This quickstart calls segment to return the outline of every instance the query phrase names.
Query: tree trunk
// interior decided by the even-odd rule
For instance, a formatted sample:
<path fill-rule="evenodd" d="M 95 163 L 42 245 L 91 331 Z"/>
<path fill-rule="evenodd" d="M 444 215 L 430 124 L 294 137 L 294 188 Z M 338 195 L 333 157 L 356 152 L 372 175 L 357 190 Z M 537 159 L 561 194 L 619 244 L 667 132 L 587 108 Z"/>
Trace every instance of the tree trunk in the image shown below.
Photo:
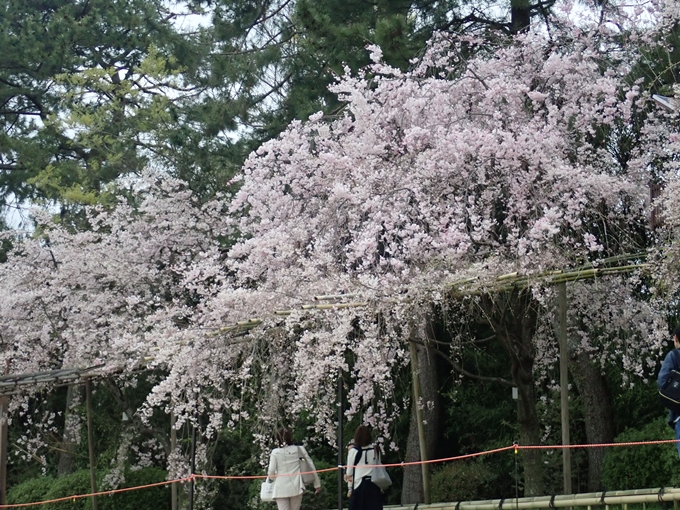
<path fill-rule="evenodd" d="M 80 416 L 75 409 L 82 401 L 82 387 L 79 385 L 69 385 L 67 389 L 66 405 L 64 415 L 64 426 L 57 468 L 57 476 L 59 477 L 73 473 L 75 465 L 75 457 L 80 441 L 80 432 L 82 421 Z"/>
<path fill-rule="evenodd" d="M 434 458 L 436 450 L 436 443 L 439 431 L 439 390 L 434 355 L 428 352 L 427 348 L 422 345 L 417 345 L 418 361 L 420 370 L 419 375 L 422 402 L 424 406 L 422 411 L 425 424 L 428 458 Z M 424 498 L 421 465 L 404 466 L 403 482 L 401 500 L 402 505 L 412 504 L 423 502 Z M 412 401 L 411 410 L 411 416 L 406 451 L 406 462 L 420 461 L 419 441 L 415 407 L 416 403 Z"/>
<path fill-rule="evenodd" d="M 511 0 L 511 33 L 516 34 L 529 30 L 531 21 L 531 5 L 529 0 Z"/>
<path fill-rule="evenodd" d="M 540 426 L 536 406 L 533 377 L 525 377 L 521 372 L 527 367 L 519 368 L 513 365 L 513 379 L 518 389 L 518 407 L 519 445 L 535 445 L 540 444 Z M 521 450 L 522 463 L 524 474 L 524 496 L 539 496 L 544 494 L 543 475 L 543 463 L 541 457 L 541 450 L 535 449 Z M 531 364 L 533 368 L 533 358 Z"/>
<path fill-rule="evenodd" d="M 487 319 L 504 349 L 510 362 L 512 378 L 518 390 L 518 413 L 519 441 L 521 445 L 535 445 L 540 443 L 540 426 L 538 418 L 534 388 L 533 369 L 535 354 L 533 339 L 536 328 L 538 306 L 528 290 L 516 289 L 506 293 L 483 296 L 481 303 Z M 520 450 L 524 475 L 524 496 L 538 496 L 544 493 L 543 475 L 544 471 L 540 450 Z"/>
<path fill-rule="evenodd" d="M 605 380 L 599 368 L 590 358 L 587 352 L 576 353 L 570 353 L 570 368 L 573 379 L 584 406 L 584 417 L 587 442 L 591 444 L 598 443 L 613 443 L 615 432 L 610 397 Z M 605 453 L 604 448 L 587 448 L 588 464 L 588 492 L 596 492 L 603 489 L 601 479 Z"/>

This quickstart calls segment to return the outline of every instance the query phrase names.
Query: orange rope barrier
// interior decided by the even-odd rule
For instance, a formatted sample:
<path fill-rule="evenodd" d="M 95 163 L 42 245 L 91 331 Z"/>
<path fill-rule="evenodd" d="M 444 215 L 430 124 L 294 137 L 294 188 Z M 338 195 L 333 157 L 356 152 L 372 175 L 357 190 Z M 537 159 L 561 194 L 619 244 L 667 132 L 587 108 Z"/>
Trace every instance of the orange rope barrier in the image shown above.
<path fill-rule="evenodd" d="M 583 448 L 609 447 L 628 446 L 650 445 L 659 444 L 665 444 L 676 443 L 680 440 L 676 439 L 670 439 L 668 440 L 658 440 L 650 441 L 628 442 L 610 443 L 588 444 L 562 445 L 513 445 L 519 449 L 560 449 Z"/>
<path fill-rule="evenodd" d="M 115 489 L 93 493 L 73 495 L 37 502 L 13 504 L 8 504 L 0 505 L 0 508 L 12 508 L 27 507 L 67 501 L 74 501 L 77 499 L 81 499 L 104 495 L 111 495 L 116 493 L 120 493 L 133 491 L 148 488 L 160 486 L 170 485 L 174 483 L 180 483 L 189 481 L 194 477 L 190 475 L 189 477 L 147 484 L 139 486 Z"/>
<path fill-rule="evenodd" d="M 559 449 L 632 446 L 654 445 L 676 443 L 680 440 L 673 439 L 671 440 L 662 440 L 631 442 L 588 444 L 562 445 L 520 445 L 516 443 L 512 445 L 495 449 L 452 457 L 422 461 L 405 462 L 381 465 L 387 468 L 439 463 L 466 459 L 512 450 L 517 454 L 518 450 L 541 449 Z M 268 478 L 268 475 L 212 475 L 192 474 L 187 477 L 143 485 L 84 494 L 80 494 L 37 502 L 0 505 L 0 509 L 30 507 L 52 503 L 114 494 L 179 483 L 184 483 L 200 479 L 213 480 L 252 480 Z M 305 474 L 330 472 L 355 466 L 340 466 L 311 471 L 298 474 Z M 296 473 L 276 475 L 269 478 L 299 475 Z"/>
<path fill-rule="evenodd" d="M 279 477 L 285 477 L 309 474 L 336 471 L 340 468 L 336 467 L 333 467 L 314 471 L 308 471 L 297 473 L 292 473 L 268 476 L 269 475 L 207 475 L 195 474 L 195 478 L 226 480 L 232 479 L 235 480 L 260 479 L 272 478 L 271 479 Z"/>

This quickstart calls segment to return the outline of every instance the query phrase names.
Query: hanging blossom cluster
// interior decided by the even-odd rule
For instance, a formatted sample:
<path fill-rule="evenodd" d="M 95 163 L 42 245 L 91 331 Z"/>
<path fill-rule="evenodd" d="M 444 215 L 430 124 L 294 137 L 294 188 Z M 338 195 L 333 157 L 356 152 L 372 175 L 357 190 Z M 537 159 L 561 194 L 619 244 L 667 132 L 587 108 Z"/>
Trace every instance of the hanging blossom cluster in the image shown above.
<path fill-rule="evenodd" d="M 221 205 L 215 203 L 200 207 L 179 182 L 170 180 L 156 181 L 148 176 L 139 186 L 144 193 L 140 204 L 134 206 L 123 201 L 109 211 L 95 206 L 87 211 L 88 229 L 80 230 L 55 222 L 45 214 L 38 214 L 36 231 L 30 236 L 12 240 L 14 247 L 8 256 L 8 262 L 0 266 L 0 278 L 4 291 L 0 299 L 1 332 L 3 345 L 1 361 L 9 366 L 12 373 L 23 373 L 62 368 L 84 368 L 104 364 L 114 370 L 122 366 L 124 370 L 133 370 L 144 357 L 159 351 L 155 356 L 181 358 L 182 343 L 177 336 L 184 324 L 191 322 L 192 308 L 186 304 L 219 283 L 220 275 L 192 274 L 193 282 L 184 281 L 189 267 L 197 260 L 219 258 L 219 248 L 215 240 L 222 232 Z"/>
<path fill-rule="evenodd" d="M 350 413 L 371 403 L 371 390 L 402 363 L 411 322 L 422 328 L 423 307 L 444 298 L 448 284 L 469 278 L 481 281 L 512 272 L 533 273 L 566 267 L 640 249 L 636 228 L 645 229 L 649 177 L 637 153 L 625 161 L 615 147 L 647 98 L 637 85 L 626 81 L 635 57 L 615 40 L 621 35 L 604 26 L 576 27 L 566 24 L 547 38 L 542 34 L 528 34 L 505 46 L 466 57 L 477 41 L 441 35 L 432 41 L 424 58 L 407 74 L 383 64 L 379 47 L 370 48 L 374 64 L 356 76 L 348 72 L 331 88 L 347 104 L 338 119 L 327 119 L 318 113 L 305 122 L 295 122 L 275 140 L 266 143 L 250 156 L 239 179 L 241 186 L 230 205 L 241 238 L 228 254 L 240 295 L 222 294 L 214 303 L 216 312 L 228 318 L 236 299 L 273 306 L 291 307 L 311 302 L 314 295 L 345 293 L 370 305 L 348 315 L 325 315 L 299 335 L 292 359 L 301 389 L 295 395 L 295 406 L 312 405 L 321 418 L 333 415 L 328 399 L 317 400 L 309 388 L 330 388 L 350 351 L 367 371 L 352 373 L 363 400 L 352 401 Z M 359 321 L 361 333 L 348 342 L 345 338 L 352 320 Z M 377 414 L 383 420 L 390 412 L 386 407 Z M 325 432 L 332 437 L 330 421 Z"/>
<path fill-rule="evenodd" d="M 195 344 L 206 338 L 205 332 L 195 327 L 196 304 L 221 285 L 222 273 L 206 273 L 207 261 L 218 261 L 221 256 L 220 239 L 227 233 L 223 215 L 226 206 L 220 199 L 201 206 L 182 182 L 149 173 L 137 181 L 124 199 L 110 209 L 92 207 L 86 211 L 87 229 L 54 222 L 51 217 L 37 212 L 35 231 L 22 237 L 13 237 L 8 261 L 0 266 L 0 281 L 4 291 L 0 297 L 0 321 L 1 363 L 14 375 L 57 369 L 99 367 L 98 372 L 113 374 L 160 368 L 160 373 L 165 375 L 149 396 L 142 415 L 152 408 L 174 410 L 178 417 L 178 429 L 188 417 L 194 416 L 194 391 L 202 385 L 219 387 L 221 380 L 218 355 L 212 360 L 210 350 Z M 42 444 L 40 428 L 26 426 L 26 435 Z M 11 402 L 14 409 L 22 400 L 13 397 Z"/>
<path fill-rule="evenodd" d="M 657 242 L 652 251 L 651 258 L 655 263 L 655 270 L 654 274 L 658 293 L 671 302 L 675 302 L 680 291 L 680 282 L 677 276 L 680 269 L 680 199 L 680 162 L 677 157 L 680 152 L 680 104 L 677 112 L 662 112 L 651 119 L 647 131 L 647 138 L 659 141 L 663 148 L 658 147 L 648 152 L 648 165 L 656 171 L 657 185 L 662 191 L 654 204 L 659 224 L 656 234 Z M 680 86 L 677 86 L 678 95 L 680 98 Z"/>
<path fill-rule="evenodd" d="M 464 63 L 456 58 L 461 41 L 439 38 L 414 73 L 403 74 L 380 63 L 378 48 L 373 48 L 374 67 L 356 77 L 347 75 L 332 89 L 348 103 L 341 118 L 330 123 L 317 114 L 307 122 L 294 124 L 276 140 L 263 145 L 245 164 L 242 187 L 231 204 L 234 212 L 243 215 L 237 226 L 247 237 L 229 252 L 240 277 L 257 281 L 258 287 L 294 296 L 313 290 L 366 289 L 364 294 L 382 298 L 413 290 L 420 284 L 427 290 L 479 262 L 489 262 L 491 273 L 514 270 L 529 271 L 560 267 L 608 248 L 608 241 L 583 220 L 602 213 L 618 214 L 625 198 L 644 206 L 641 184 L 617 171 L 620 163 L 596 141 L 597 126 L 629 121 L 631 106 L 637 92 L 634 86 L 622 101 L 618 99 L 623 71 L 600 72 L 603 56 L 583 42 L 570 52 L 537 36 L 529 36 L 515 44 Z"/>
<path fill-rule="evenodd" d="M 622 376 L 622 383 L 628 387 L 640 380 L 646 383 L 650 377 L 654 377 L 658 362 L 667 346 L 667 325 L 665 319 L 666 307 L 657 299 L 650 295 L 649 289 L 638 273 L 624 276 L 610 276 L 569 283 L 567 287 L 567 328 L 568 350 L 570 356 L 584 352 L 588 354 L 592 362 L 603 369 L 608 366 L 618 367 Z M 537 350 L 536 369 L 539 381 L 545 381 L 558 358 L 556 294 L 554 288 L 546 290 L 545 300 L 552 305 L 542 317 L 535 339 Z"/>

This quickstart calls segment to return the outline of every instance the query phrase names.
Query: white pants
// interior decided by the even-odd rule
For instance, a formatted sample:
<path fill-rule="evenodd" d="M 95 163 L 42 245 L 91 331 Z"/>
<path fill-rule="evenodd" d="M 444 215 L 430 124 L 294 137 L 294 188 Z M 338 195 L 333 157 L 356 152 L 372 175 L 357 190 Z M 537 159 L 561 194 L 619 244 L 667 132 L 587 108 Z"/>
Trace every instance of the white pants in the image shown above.
<path fill-rule="evenodd" d="M 275 498 L 278 508 L 278 510 L 299 510 L 301 505 L 302 499 L 302 494 L 287 498 Z"/>

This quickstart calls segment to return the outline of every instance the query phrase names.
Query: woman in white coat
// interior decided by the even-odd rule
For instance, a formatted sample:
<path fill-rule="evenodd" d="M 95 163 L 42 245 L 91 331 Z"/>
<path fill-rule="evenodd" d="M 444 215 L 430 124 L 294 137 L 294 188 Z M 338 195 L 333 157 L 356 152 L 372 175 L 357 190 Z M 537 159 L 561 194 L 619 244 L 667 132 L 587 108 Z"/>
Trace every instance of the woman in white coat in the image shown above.
<path fill-rule="evenodd" d="M 309 472 L 314 471 L 314 478 L 313 485 L 317 495 L 321 489 L 320 480 L 310 457 L 304 447 L 293 445 L 292 435 L 289 429 L 283 428 L 277 432 L 276 438 L 280 447 L 274 449 L 271 453 L 267 475 L 269 479 L 273 479 L 273 497 L 277 504 L 279 510 L 300 510 L 304 488 L 301 472 Z"/>
<path fill-rule="evenodd" d="M 366 425 L 360 425 L 355 431 L 353 448 L 348 452 L 347 467 L 345 479 L 350 486 L 351 494 L 349 505 L 349 510 L 383 510 L 382 490 L 372 481 L 376 462 L 379 457 L 371 443 L 371 431 Z"/>

